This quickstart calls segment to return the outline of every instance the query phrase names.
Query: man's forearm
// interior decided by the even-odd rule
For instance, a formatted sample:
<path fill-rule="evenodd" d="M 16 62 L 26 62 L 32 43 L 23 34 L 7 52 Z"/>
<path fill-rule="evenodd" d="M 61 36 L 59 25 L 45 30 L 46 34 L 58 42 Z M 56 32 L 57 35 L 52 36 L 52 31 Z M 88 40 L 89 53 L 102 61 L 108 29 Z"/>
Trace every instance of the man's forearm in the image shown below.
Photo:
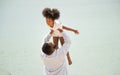
<path fill-rule="evenodd" d="M 62 32 L 63 37 L 65 42 L 64 41 L 64 45 L 67 45 L 69 47 L 71 43 L 70 39 L 65 32 Z"/>
<path fill-rule="evenodd" d="M 50 34 L 49 34 L 45 37 L 44 41 L 45 43 L 49 42 L 50 39 L 52 35 Z"/>

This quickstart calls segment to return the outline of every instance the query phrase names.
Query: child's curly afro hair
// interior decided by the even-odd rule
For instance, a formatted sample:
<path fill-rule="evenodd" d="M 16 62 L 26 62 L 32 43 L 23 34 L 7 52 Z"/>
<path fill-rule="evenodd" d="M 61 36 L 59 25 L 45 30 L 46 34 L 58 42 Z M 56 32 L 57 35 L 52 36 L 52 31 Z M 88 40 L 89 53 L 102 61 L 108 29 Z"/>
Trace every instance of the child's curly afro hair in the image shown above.
<path fill-rule="evenodd" d="M 60 17 L 60 13 L 59 10 L 58 10 L 54 8 L 53 9 L 49 8 L 44 8 L 42 13 L 44 17 L 48 18 L 52 18 L 54 20 L 59 18 Z"/>

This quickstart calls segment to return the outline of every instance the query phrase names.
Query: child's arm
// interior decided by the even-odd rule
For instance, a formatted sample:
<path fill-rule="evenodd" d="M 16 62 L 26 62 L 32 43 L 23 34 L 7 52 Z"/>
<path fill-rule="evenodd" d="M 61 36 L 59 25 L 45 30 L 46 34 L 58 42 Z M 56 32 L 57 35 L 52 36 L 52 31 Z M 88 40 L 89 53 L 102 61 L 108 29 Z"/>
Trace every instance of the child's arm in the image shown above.
<path fill-rule="evenodd" d="M 67 30 L 72 31 L 76 34 L 79 34 L 79 31 L 75 29 L 70 28 L 65 26 L 61 26 L 63 27 L 63 29 Z"/>

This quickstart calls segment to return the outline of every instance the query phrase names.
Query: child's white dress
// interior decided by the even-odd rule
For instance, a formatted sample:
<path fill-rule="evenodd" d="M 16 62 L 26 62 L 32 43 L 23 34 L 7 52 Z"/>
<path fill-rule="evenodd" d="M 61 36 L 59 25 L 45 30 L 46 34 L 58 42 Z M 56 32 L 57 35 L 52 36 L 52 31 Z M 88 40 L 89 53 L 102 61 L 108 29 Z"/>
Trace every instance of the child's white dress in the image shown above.
<path fill-rule="evenodd" d="M 50 29 L 54 30 L 53 34 L 51 35 L 54 37 L 62 37 L 62 34 L 56 29 L 60 29 L 58 28 L 62 29 L 62 23 L 60 21 L 56 20 L 55 19 L 53 28 L 50 27 Z"/>

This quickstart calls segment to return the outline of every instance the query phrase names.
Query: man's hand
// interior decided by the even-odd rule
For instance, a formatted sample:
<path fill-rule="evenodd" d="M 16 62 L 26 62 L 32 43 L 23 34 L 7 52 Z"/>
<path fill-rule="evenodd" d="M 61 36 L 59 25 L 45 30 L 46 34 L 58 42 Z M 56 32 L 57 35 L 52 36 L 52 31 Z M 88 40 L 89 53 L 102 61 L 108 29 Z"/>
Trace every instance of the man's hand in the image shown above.
<path fill-rule="evenodd" d="M 50 32 L 50 34 L 53 34 L 54 30 L 51 29 Z"/>
<path fill-rule="evenodd" d="M 58 31 L 63 32 L 63 30 L 59 28 Z"/>

